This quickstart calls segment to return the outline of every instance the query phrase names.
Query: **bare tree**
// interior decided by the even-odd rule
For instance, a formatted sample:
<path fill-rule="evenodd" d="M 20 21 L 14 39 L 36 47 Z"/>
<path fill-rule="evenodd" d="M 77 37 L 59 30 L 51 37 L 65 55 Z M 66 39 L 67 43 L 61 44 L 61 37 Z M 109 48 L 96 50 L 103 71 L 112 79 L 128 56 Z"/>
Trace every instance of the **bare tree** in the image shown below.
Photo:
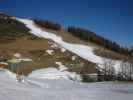
<path fill-rule="evenodd" d="M 129 63 L 129 70 L 128 77 L 129 75 L 128 79 L 131 80 L 132 80 L 133 76 L 132 78 L 133 72 L 133 63 Z"/>
<path fill-rule="evenodd" d="M 115 62 L 113 60 L 107 59 L 103 59 L 103 73 L 105 80 L 113 80 L 115 75 L 115 70 L 114 66 Z"/>
<path fill-rule="evenodd" d="M 133 79 L 132 75 L 133 77 L 133 63 L 131 62 L 126 61 L 128 60 L 123 60 L 121 63 L 119 74 L 120 76 L 119 75 L 120 80 L 126 80 L 131 81 Z"/>

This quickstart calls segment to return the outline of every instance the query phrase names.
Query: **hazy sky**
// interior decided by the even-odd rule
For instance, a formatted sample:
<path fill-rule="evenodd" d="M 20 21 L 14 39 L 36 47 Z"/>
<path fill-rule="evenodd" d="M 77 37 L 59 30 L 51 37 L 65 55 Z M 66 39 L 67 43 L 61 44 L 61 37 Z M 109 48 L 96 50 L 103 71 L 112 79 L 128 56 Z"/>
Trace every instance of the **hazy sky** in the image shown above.
<path fill-rule="evenodd" d="M 106 37 L 119 43 L 123 45 L 133 45 L 133 0 L 0 0 L 0 11 L 8 13 L 8 14 L 20 17 L 35 17 L 45 19 L 47 19 L 58 22 L 63 25 L 66 26 L 72 25 L 76 26 L 80 26 L 88 29 L 95 32 L 100 35 Z"/>

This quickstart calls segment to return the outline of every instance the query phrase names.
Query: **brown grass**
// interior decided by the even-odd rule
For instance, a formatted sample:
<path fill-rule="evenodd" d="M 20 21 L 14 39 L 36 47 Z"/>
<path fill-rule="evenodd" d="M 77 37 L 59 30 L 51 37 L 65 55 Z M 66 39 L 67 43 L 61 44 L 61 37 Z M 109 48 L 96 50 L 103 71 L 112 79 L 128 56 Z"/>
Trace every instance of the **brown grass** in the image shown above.
<path fill-rule="evenodd" d="M 58 61 L 61 62 L 68 67 L 70 71 L 74 71 L 78 73 L 82 73 L 83 69 L 86 69 L 86 72 L 91 73 L 91 72 L 95 72 L 94 65 L 93 66 L 91 65 L 90 67 L 91 62 L 86 61 L 83 59 L 77 56 L 76 60 L 74 61 L 71 59 L 74 54 L 67 51 L 64 53 L 61 52 L 60 48 L 52 48 L 49 43 L 49 40 L 45 39 L 41 39 L 33 40 L 29 39 L 29 37 L 23 37 L 25 38 L 21 38 L 15 42 L 6 44 L 1 44 L 0 47 L 0 55 L 3 55 L 5 58 L 10 59 L 14 53 L 19 53 L 23 55 L 25 57 L 31 58 L 33 61 L 34 62 L 24 63 L 20 64 L 19 67 L 20 65 L 19 71 L 17 70 L 14 72 L 18 72 L 20 74 L 28 75 L 28 74 L 37 69 L 40 69 L 50 67 L 59 67 L 54 63 Z M 46 49 L 47 51 L 48 49 L 52 49 L 54 50 L 54 54 L 52 56 L 46 53 Z"/>
<path fill-rule="evenodd" d="M 116 60 L 122 60 L 126 58 L 127 56 L 114 52 L 103 48 L 99 48 L 99 49 L 94 50 L 95 54 L 99 56 L 108 58 Z"/>

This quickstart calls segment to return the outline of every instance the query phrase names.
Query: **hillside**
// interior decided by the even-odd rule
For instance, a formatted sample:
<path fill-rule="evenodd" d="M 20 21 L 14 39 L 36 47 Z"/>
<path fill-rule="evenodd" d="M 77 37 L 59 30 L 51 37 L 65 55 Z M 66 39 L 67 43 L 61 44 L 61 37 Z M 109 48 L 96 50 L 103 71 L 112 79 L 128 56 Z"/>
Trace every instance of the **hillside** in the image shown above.
<path fill-rule="evenodd" d="M 16 28 L 14 28 L 12 27 L 12 23 L 7 23 L 7 24 L 11 25 L 4 30 L 6 31 L 1 31 L 1 35 L 4 36 L 0 38 L 0 39 L 4 41 L 0 42 L 0 56 L 5 58 L 6 59 L 11 59 L 15 53 L 19 53 L 20 54 L 24 57 L 29 58 L 33 60 L 32 62 L 24 63 L 18 66 L 22 66 L 24 67 L 20 67 L 19 71 L 18 70 L 14 70 L 14 72 L 18 72 L 20 74 L 28 75 L 30 73 L 34 70 L 39 69 L 51 67 L 55 67 L 57 68 L 60 66 L 55 62 L 60 62 L 64 64 L 65 66 L 69 67 L 69 70 L 73 72 L 73 71 L 79 73 L 94 73 L 95 71 L 95 64 L 87 61 L 76 55 L 68 51 L 52 41 L 52 40 L 45 39 L 39 38 L 33 35 L 29 32 L 27 31 L 30 30 L 26 27 L 22 28 L 19 29 L 19 26 L 24 26 L 24 24 L 10 17 L 8 17 L 8 20 L 19 23 L 19 25 L 15 26 Z M 0 22 L 0 24 L 4 27 L 0 29 L 3 29 L 7 26 Z M 12 41 L 4 37 L 13 38 Z M 1 20 L 5 20 L 4 18 L 1 17 Z M 89 65 L 92 67 L 87 67 Z M 86 71 L 85 69 L 90 69 Z M 52 54 L 49 52 L 52 51 Z M 8 15 L 4 15 L 2 16 L 6 16 Z M 13 29 L 10 31 L 8 30 Z M 17 24 L 15 23 L 14 23 L 15 25 Z M 15 29 L 17 28 L 17 30 Z M 22 31 L 24 32 L 21 32 Z"/>
<path fill-rule="evenodd" d="M 62 37 L 64 41 L 71 43 L 82 44 L 91 46 L 95 47 L 94 52 L 98 55 L 103 57 L 110 58 L 118 60 L 121 60 L 127 57 L 127 55 L 122 54 L 118 52 L 116 52 L 107 48 L 103 47 L 100 45 L 94 42 L 87 40 L 89 41 L 80 38 L 77 36 L 75 36 L 69 32 L 65 29 L 64 28 L 56 30 L 55 30 L 48 28 L 45 26 L 36 21 L 38 19 L 34 19 L 37 26 L 43 27 L 42 28 L 43 30 L 49 32 L 53 33 Z M 43 22 L 41 23 L 45 23 L 45 21 L 40 20 Z"/>
<path fill-rule="evenodd" d="M 15 54 L 19 55 L 18 59 L 22 61 L 22 62 L 18 64 L 19 68 L 14 69 L 16 70 L 10 70 L 19 74 L 28 75 L 32 72 L 37 70 L 51 68 L 56 68 L 57 71 L 52 72 L 59 77 L 64 77 L 68 76 L 72 78 L 70 74 L 75 75 L 76 72 L 76 74 L 81 76 L 83 80 L 84 81 L 88 81 L 89 77 L 86 78 L 86 75 L 96 74 L 99 69 L 104 67 L 104 59 L 108 59 L 113 60 L 114 65 L 114 67 L 117 73 L 120 66 L 121 59 L 122 60 L 127 58 L 127 56 L 122 54 L 103 47 L 103 46 L 97 44 L 93 42 L 91 42 L 85 41 L 71 34 L 67 31 L 64 29 L 62 29 L 60 25 L 47 22 L 46 26 L 41 24 L 41 25 L 34 20 L 28 19 L 21 19 L 13 17 L 7 15 L 2 13 L 0 16 L 0 53 L 1 61 L 6 58 L 5 62 L 13 58 Z M 5 67 L 9 69 L 11 63 L 7 63 L 10 65 Z M 25 61 L 25 59 L 30 59 L 29 61 Z"/>
<path fill-rule="evenodd" d="M 9 43 L 16 40 L 21 37 L 26 36 L 31 34 L 28 33 L 29 29 L 25 27 L 25 25 L 16 20 L 11 19 L 11 17 L 3 13 L 0 13 L 0 35 L 1 39 L 0 37 L 0 43 L 6 43 L 4 42 L 8 43 L 9 41 Z"/>

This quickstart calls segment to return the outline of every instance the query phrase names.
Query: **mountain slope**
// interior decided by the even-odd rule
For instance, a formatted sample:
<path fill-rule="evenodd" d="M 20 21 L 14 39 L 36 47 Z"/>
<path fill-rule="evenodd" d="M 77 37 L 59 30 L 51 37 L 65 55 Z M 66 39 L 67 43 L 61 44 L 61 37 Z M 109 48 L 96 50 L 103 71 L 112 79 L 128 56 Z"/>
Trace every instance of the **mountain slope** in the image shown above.
<path fill-rule="evenodd" d="M 18 28 L 19 31 L 16 31 L 18 34 L 15 33 L 7 30 L 4 30 L 7 32 L 0 32 L 5 35 L 2 36 L 7 36 L 16 40 L 12 41 L 8 41 L 8 39 L 3 37 L 0 37 L 0 39 L 2 39 L 6 42 L 0 42 L 0 57 L 3 57 L 8 60 L 12 58 L 14 54 L 19 53 L 23 57 L 29 58 L 33 60 L 32 62 L 28 62 L 26 63 L 24 62 L 19 65 L 20 66 L 19 70 L 15 70 L 12 72 L 18 72 L 16 73 L 27 75 L 33 71 L 37 69 L 47 68 L 50 67 L 54 67 L 56 68 L 61 67 L 55 62 L 59 62 L 61 63 L 67 67 L 69 71 L 78 73 L 83 74 L 94 73 L 96 72 L 95 65 L 96 64 L 87 61 L 63 48 L 63 47 L 57 44 L 53 41 L 48 39 L 38 38 L 34 35 L 30 34 L 31 33 L 27 31 L 23 33 L 19 32 L 22 30 Z M 22 22 L 18 21 L 12 17 L 8 17 L 8 20 L 11 20 L 20 24 L 15 27 L 21 27 L 19 26 L 24 25 Z M 26 34 L 19 37 L 15 36 L 19 34 Z M 15 31 L 15 29 L 12 27 L 7 27 L 10 28 Z M 1 24 L 4 27 L 5 24 L 1 23 Z M 26 27 L 25 28 L 26 30 L 30 30 Z M 9 32 L 9 35 L 5 33 Z M 4 21 L 2 17 L 1 20 L 3 20 Z M 89 70 L 86 70 L 87 69 Z"/>
<path fill-rule="evenodd" d="M 93 47 L 85 45 L 78 44 L 74 44 L 68 43 L 64 41 L 63 40 L 62 38 L 58 36 L 53 33 L 47 32 L 36 26 L 34 22 L 31 20 L 21 19 L 17 19 L 22 22 L 31 30 L 30 32 L 35 35 L 39 37 L 41 37 L 52 40 L 59 45 L 71 52 L 79 56 L 84 59 L 89 61 L 90 62 L 95 63 L 99 65 L 100 63 L 100 65 L 104 64 L 104 63 L 103 59 L 107 59 L 105 58 L 103 58 L 94 54 L 93 49 Z M 120 65 L 117 63 L 120 63 L 120 61 L 114 61 L 114 66 L 117 71 Z"/>
<path fill-rule="evenodd" d="M 117 53 L 110 50 L 105 49 L 99 45 L 81 40 L 78 38 L 74 36 L 69 34 L 64 30 L 53 30 L 39 26 L 34 20 L 28 19 L 23 19 L 12 17 L 1 17 L 1 21 L 3 21 L 4 22 L 0 24 L 4 27 L 5 27 L 4 21 L 11 20 L 5 24 L 10 24 L 9 25 L 9 26 L 5 31 L 1 32 L 3 37 L 0 38 L 8 42 L 3 42 L 5 43 L 0 42 L 0 56 L 2 56 L 8 60 L 12 58 L 17 54 L 21 55 L 22 58 L 28 58 L 32 59 L 32 62 L 22 62 L 22 63 L 18 65 L 20 70 L 16 69 L 12 72 L 15 72 L 19 74 L 28 75 L 33 71 L 37 70 L 38 69 L 49 68 L 53 67 L 57 69 L 60 69 L 60 65 L 64 65 L 65 71 L 75 72 L 81 76 L 97 73 L 98 70 L 103 69 L 106 62 L 105 61 L 111 62 L 113 63 L 113 67 L 116 72 L 118 72 L 121 63 L 121 59 L 126 58 L 126 56 L 125 55 L 121 55 Z M 7 36 L 14 39 L 16 41 L 9 42 L 8 39 L 3 36 Z M 8 29 L 12 29 L 14 31 L 6 30 Z M 8 16 L 6 15 L 0 15 L 3 16 Z"/>
<path fill-rule="evenodd" d="M 106 81 L 117 80 L 113 76 L 128 79 L 130 79 L 133 74 L 129 68 L 133 68 L 133 66 L 128 62 L 122 62 L 122 59 L 127 58 L 127 56 L 118 53 L 107 49 L 97 44 L 92 43 L 81 39 L 77 37 L 70 34 L 63 29 L 59 28 L 58 24 L 49 23 L 45 24 L 48 28 L 39 26 L 33 19 L 23 19 L 9 16 L 4 14 L 0 14 L 0 25 L 3 27 L 0 27 L 0 68 L 0 81 L 0 100 L 46 100 L 99 100 L 132 100 L 133 96 L 133 89 L 132 83 L 120 82 L 117 81 L 113 82 L 107 82 L 85 83 L 82 82 L 102 81 Z M 120 66 L 125 69 L 121 75 Z M 49 30 L 49 24 L 51 25 Z M 58 27 L 53 26 L 57 25 Z"/>
<path fill-rule="evenodd" d="M 76 44 L 72 44 L 65 42 L 64 42 L 62 38 L 54 34 L 43 31 L 41 29 L 34 25 L 34 23 L 30 20 L 29 20 L 17 19 L 22 22 L 31 30 L 30 32 L 39 37 L 41 37 L 52 40 L 56 43 L 63 47 L 64 48 L 76 54 L 85 59 L 94 63 L 97 63 L 102 64 L 102 61 L 101 57 L 99 57 L 94 54 L 93 54 L 92 50 L 93 52 L 93 48 L 83 45 Z"/>

